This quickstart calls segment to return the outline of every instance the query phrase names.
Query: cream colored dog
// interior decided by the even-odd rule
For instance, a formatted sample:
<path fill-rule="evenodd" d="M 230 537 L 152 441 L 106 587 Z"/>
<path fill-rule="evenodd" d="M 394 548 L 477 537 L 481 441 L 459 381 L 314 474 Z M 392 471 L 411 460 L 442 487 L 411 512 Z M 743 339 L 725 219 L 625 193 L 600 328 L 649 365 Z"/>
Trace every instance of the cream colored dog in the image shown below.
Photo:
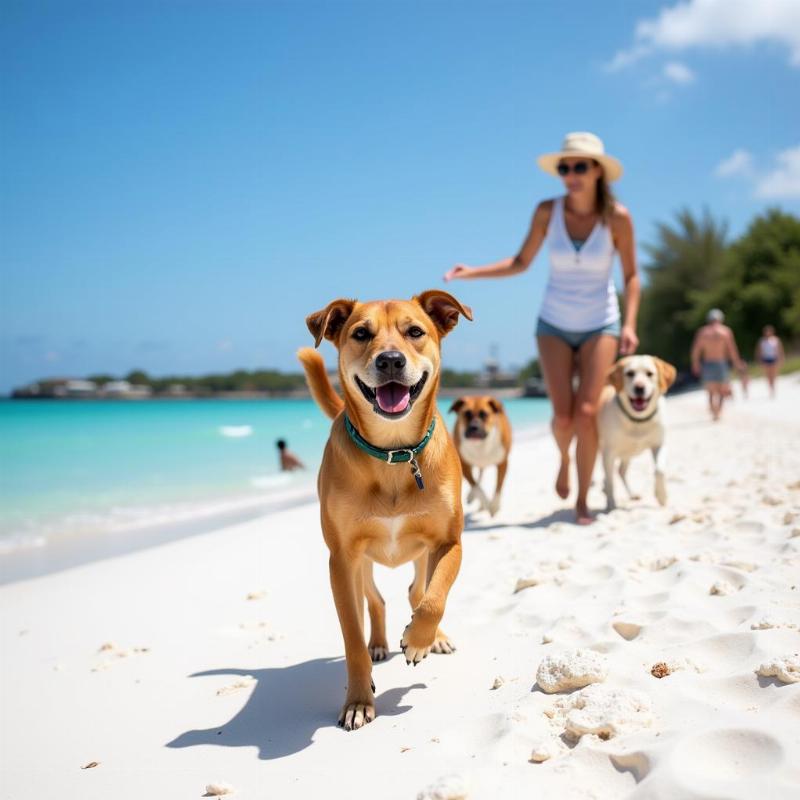
<path fill-rule="evenodd" d="M 652 451 L 655 463 L 655 495 L 661 506 L 667 502 L 664 468 L 665 401 L 663 395 L 675 380 L 676 368 L 655 356 L 637 355 L 619 359 L 609 374 L 609 383 L 601 393 L 598 417 L 599 446 L 602 457 L 605 475 L 604 488 L 607 500 L 607 511 L 616 508 L 613 484 L 614 463 L 619 460 L 619 473 L 628 495 L 633 499 L 637 499 L 632 493 L 626 479 L 630 459 L 647 449 Z"/>
<path fill-rule="evenodd" d="M 374 686 L 371 680 L 372 663 L 388 657 L 384 601 L 373 580 L 373 563 L 393 567 L 413 561 L 416 575 L 408 593 L 413 615 L 402 636 L 401 646 L 407 662 L 416 665 L 431 652 L 450 653 L 456 648 L 439 627 L 448 594 L 460 567 L 463 520 L 460 460 L 435 403 L 440 373 L 440 342 L 457 324 L 460 314 L 471 320 L 471 310 L 443 291 L 430 290 L 407 301 L 393 300 L 365 303 L 344 299 L 336 300 L 305 320 L 318 346 L 324 337 L 335 344 L 339 352 L 339 376 L 343 397 L 334 392 L 320 355 L 309 347 L 299 352 L 313 398 L 333 421 L 318 479 L 323 537 L 329 549 L 331 586 L 344 640 L 347 671 L 347 693 L 338 721 L 347 730 L 357 729 L 375 719 Z M 364 609 L 365 598 L 370 622 L 370 641 L 365 640 Z"/>

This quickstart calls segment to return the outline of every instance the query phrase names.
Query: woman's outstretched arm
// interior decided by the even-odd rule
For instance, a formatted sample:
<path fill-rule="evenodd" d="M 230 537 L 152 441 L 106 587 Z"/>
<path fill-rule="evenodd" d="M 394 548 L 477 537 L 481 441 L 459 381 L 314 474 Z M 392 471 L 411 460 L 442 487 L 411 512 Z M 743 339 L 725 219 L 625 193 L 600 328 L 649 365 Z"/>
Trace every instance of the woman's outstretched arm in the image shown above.
<path fill-rule="evenodd" d="M 524 242 L 517 255 L 512 258 L 507 258 L 491 264 L 473 267 L 462 264 L 458 264 L 444 274 L 444 280 L 498 277 L 504 277 L 518 274 L 527 270 L 540 248 L 547 233 L 552 207 L 552 200 L 540 202 L 535 210 L 529 231 Z"/>

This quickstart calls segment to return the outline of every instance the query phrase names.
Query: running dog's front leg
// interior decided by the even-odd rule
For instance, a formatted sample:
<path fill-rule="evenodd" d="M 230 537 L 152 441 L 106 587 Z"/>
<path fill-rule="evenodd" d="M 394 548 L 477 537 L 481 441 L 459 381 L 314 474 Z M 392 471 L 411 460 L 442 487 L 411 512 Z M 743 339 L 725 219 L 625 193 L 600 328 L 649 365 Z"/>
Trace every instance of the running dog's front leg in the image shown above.
<path fill-rule="evenodd" d="M 489 506 L 489 502 L 483 489 L 480 484 L 482 474 L 482 470 L 478 470 L 478 476 L 477 480 L 474 478 L 472 465 L 467 464 L 460 456 L 463 476 L 469 485 L 470 489 L 467 498 L 467 504 L 477 500 L 480 504 L 481 510 L 486 510 Z"/>
<path fill-rule="evenodd" d="M 332 590 L 344 640 L 348 683 L 345 703 L 339 717 L 339 725 L 348 730 L 355 730 L 375 719 L 374 696 L 374 685 L 371 679 L 372 661 L 364 638 L 363 621 L 363 611 L 364 601 L 361 557 L 339 550 L 331 553 L 329 564 Z"/>
<path fill-rule="evenodd" d="M 665 473 L 666 461 L 664 445 L 660 445 L 652 448 L 655 465 L 655 495 L 660 505 L 665 505 L 667 501 L 667 497 Z"/>
<path fill-rule="evenodd" d="M 460 542 L 456 541 L 441 546 L 430 554 L 428 563 L 429 579 L 427 588 L 421 600 L 413 612 L 411 623 L 406 627 L 401 642 L 401 648 L 405 655 L 407 663 L 417 664 L 428 655 L 436 640 L 437 630 L 444 612 L 447 596 L 460 568 L 462 550 Z"/>
<path fill-rule="evenodd" d="M 500 507 L 501 494 L 508 466 L 508 461 L 504 461 L 497 465 L 497 473 L 495 493 L 489 505 L 488 509 L 492 517 L 496 514 Z"/>
<path fill-rule="evenodd" d="M 608 512 L 612 511 L 616 508 L 613 483 L 614 477 L 614 466 L 615 458 L 609 447 L 602 450 L 602 458 L 604 470 L 604 490 L 607 502 L 606 511 Z"/>

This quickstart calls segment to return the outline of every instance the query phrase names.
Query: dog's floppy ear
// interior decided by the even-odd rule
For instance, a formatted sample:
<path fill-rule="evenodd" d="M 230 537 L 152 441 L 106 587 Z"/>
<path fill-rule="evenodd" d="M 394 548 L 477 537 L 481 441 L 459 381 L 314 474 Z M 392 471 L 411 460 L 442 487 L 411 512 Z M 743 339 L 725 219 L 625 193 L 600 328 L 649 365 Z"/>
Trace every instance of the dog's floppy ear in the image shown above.
<path fill-rule="evenodd" d="M 657 357 L 653 357 L 655 362 L 659 377 L 659 386 L 662 393 L 666 392 L 675 380 L 677 372 L 674 366 Z"/>
<path fill-rule="evenodd" d="M 458 398 L 452 404 L 448 411 L 450 412 L 454 412 L 458 413 L 461 409 L 464 406 L 465 402 L 464 398 Z"/>
<path fill-rule="evenodd" d="M 433 321 L 442 337 L 446 335 L 457 325 L 459 313 L 472 322 L 473 317 L 472 311 L 469 307 L 462 304 L 449 293 L 439 290 L 429 290 L 418 295 L 413 298 Z"/>
<path fill-rule="evenodd" d="M 624 372 L 625 359 L 621 359 L 615 363 L 609 371 L 607 377 L 607 383 L 608 383 L 614 386 L 616 392 L 622 391 L 624 380 L 623 374 Z"/>
<path fill-rule="evenodd" d="M 324 309 L 313 313 L 306 318 L 306 323 L 308 328 L 315 340 L 315 347 L 318 347 L 324 337 L 334 342 L 356 304 L 356 300 L 342 299 L 337 299 L 328 304 Z"/>
<path fill-rule="evenodd" d="M 497 398 L 491 397 L 488 402 L 491 407 L 495 413 L 500 413 L 503 411 L 503 407 L 502 403 Z"/>

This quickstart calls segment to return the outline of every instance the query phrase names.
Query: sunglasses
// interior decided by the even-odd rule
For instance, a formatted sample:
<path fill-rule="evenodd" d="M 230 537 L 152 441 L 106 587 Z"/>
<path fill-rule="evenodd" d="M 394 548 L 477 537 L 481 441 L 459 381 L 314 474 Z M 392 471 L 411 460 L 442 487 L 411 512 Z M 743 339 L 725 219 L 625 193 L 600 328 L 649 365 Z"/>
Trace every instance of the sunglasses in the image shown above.
<path fill-rule="evenodd" d="M 557 171 L 560 176 L 564 177 L 573 172 L 577 175 L 582 175 L 587 173 L 590 165 L 587 161 L 579 161 L 570 166 L 570 165 L 562 162 L 557 165 Z"/>

